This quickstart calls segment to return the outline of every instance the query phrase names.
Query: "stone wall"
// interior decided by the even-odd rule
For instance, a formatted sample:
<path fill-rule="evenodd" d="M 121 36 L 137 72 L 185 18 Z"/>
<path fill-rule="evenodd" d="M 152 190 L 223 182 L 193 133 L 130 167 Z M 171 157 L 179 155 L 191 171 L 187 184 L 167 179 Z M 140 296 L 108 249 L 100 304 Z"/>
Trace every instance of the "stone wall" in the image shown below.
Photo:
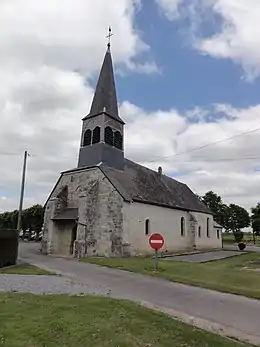
<path fill-rule="evenodd" d="M 187 231 L 188 235 L 187 236 L 188 248 L 191 250 L 196 250 L 196 235 L 197 227 L 198 223 L 193 213 L 189 212 L 188 215 L 188 224 Z"/>
<path fill-rule="evenodd" d="M 61 203 L 60 196 L 65 187 L 67 187 L 67 202 L 62 207 L 78 208 L 78 217 L 77 238 L 74 244 L 74 256 L 80 258 L 87 256 L 121 256 L 125 250 L 122 243 L 123 225 L 123 216 L 122 212 L 123 204 L 123 199 L 104 175 L 99 168 L 93 168 L 91 169 L 84 169 L 71 171 L 63 174 L 49 200 L 46 207 L 46 211 L 44 221 L 44 238 L 43 245 L 47 242 L 47 246 L 43 246 L 45 253 L 57 253 L 59 248 L 58 245 L 59 241 L 57 237 L 59 230 L 56 229 L 58 224 L 51 221 L 51 219 L 57 211 L 57 206 L 61 212 Z"/>

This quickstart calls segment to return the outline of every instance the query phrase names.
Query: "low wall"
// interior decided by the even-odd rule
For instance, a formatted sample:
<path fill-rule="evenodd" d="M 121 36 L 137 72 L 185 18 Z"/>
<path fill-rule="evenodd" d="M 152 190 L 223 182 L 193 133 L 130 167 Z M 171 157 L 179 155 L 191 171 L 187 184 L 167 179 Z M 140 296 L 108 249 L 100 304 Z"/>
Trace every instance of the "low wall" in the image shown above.
<path fill-rule="evenodd" d="M 15 265 L 17 260 L 18 254 L 19 234 L 17 230 L 12 230 L 0 229 L 0 268 L 6 266 Z"/>

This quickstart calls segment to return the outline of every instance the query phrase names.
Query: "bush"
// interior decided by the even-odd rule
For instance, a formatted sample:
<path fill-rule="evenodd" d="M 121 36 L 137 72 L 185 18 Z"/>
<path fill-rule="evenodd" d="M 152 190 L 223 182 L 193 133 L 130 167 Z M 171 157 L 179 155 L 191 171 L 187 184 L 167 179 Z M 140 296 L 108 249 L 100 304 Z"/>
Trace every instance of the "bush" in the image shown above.
<path fill-rule="evenodd" d="M 239 231 L 238 232 L 234 232 L 234 237 L 236 242 L 238 243 L 242 241 L 244 236 L 243 232 Z"/>
<path fill-rule="evenodd" d="M 10 230 L 6 229 L 4 230 L 0 230 L 0 267 L 15 265 L 17 260 L 18 254 L 18 242 L 19 234 L 17 230 Z"/>
<path fill-rule="evenodd" d="M 238 245 L 239 250 L 243 251 L 246 247 L 246 244 L 242 242 L 241 241 Z"/>

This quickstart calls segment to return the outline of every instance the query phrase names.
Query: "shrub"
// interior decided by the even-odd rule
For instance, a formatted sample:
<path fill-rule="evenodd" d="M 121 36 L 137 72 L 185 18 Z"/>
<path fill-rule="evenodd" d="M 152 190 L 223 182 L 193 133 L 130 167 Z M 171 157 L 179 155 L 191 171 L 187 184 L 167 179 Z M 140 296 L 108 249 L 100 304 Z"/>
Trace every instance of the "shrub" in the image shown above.
<path fill-rule="evenodd" d="M 239 231 L 235 232 L 234 233 L 234 237 L 236 242 L 238 243 L 242 241 L 244 236 L 243 232 Z"/>
<path fill-rule="evenodd" d="M 18 254 L 18 242 L 19 234 L 17 230 L 11 230 L 3 229 L 5 230 L 0 230 L 0 268 L 6 266 L 15 265 L 17 260 Z"/>
<path fill-rule="evenodd" d="M 238 245 L 239 250 L 243 251 L 246 247 L 246 244 L 242 242 L 241 241 Z"/>

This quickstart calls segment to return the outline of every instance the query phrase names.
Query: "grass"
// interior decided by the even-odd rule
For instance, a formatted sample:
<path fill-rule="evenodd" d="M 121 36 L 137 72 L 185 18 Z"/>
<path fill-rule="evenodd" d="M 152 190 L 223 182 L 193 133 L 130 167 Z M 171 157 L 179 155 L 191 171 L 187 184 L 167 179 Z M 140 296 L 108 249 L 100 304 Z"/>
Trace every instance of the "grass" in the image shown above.
<path fill-rule="evenodd" d="M 18 265 L 0 269 L 0 274 L 9 274 L 28 275 L 52 275 L 52 273 L 29 264 L 22 264 Z M 1 342 L 0 345 L 1 347 Z"/>
<path fill-rule="evenodd" d="M 222 235 L 223 239 L 223 242 L 226 243 L 232 244 L 236 243 L 233 233 L 225 233 L 225 231 Z M 243 242 L 252 244 L 253 246 L 253 238 L 252 234 L 246 233 L 244 233 Z M 260 245 L 260 236 L 255 236 L 255 245 L 258 246 Z"/>
<path fill-rule="evenodd" d="M 159 271 L 154 273 L 154 261 L 150 258 L 89 258 L 83 259 L 83 261 L 113 268 L 121 269 L 137 273 L 164 278 L 168 280 L 205 288 L 216 290 L 222 292 L 226 292 L 260 299 L 260 273 L 243 269 L 246 266 L 252 261 L 260 258 L 260 254 L 252 253 L 248 253 L 243 255 L 233 257 L 228 259 L 215 261 L 206 263 L 190 263 L 171 261 L 163 259 L 159 260 Z"/>
<path fill-rule="evenodd" d="M 61 295 L 40 296 L 29 294 L 20 295 L 16 294 L 0 294 L 0 346 L 9 347 L 70 347 L 75 346 L 98 347 L 205 347 L 213 346 L 218 347 L 228 347 L 251 346 L 210 333 L 209 333 L 170 318 L 163 314 L 148 309 L 142 308 L 135 304 L 125 301 L 121 301 L 108 298 L 92 297 L 77 297 Z"/>

